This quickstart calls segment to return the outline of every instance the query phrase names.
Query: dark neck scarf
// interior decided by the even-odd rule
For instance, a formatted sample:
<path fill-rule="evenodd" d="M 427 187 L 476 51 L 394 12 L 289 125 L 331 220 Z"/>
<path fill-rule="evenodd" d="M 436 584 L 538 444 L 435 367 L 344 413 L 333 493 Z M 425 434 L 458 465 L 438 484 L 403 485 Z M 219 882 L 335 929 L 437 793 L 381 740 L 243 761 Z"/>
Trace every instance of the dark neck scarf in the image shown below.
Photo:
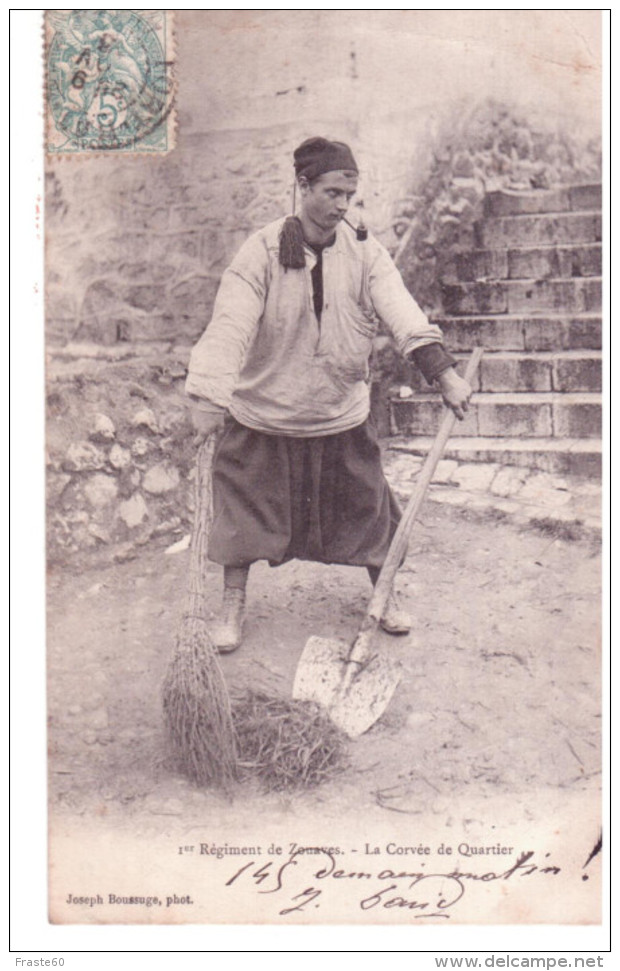
<path fill-rule="evenodd" d="M 316 262 L 311 271 L 311 275 L 313 291 L 313 305 L 317 319 L 320 323 L 323 306 L 323 250 L 333 245 L 335 241 L 335 235 L 330 241 L 324 244 L 317 244 L 309 243 L 307 244 L 313 251 L 316 255 Z"/>

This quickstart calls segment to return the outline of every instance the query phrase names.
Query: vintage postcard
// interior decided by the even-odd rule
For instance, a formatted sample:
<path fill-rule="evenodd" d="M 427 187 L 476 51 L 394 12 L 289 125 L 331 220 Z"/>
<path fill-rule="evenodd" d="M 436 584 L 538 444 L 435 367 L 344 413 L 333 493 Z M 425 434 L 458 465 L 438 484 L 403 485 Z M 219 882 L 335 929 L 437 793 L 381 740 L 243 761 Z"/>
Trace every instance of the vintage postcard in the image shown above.
<path fill-rule="evenodd" d="M 595 927 L 602 922 L 601 370 L 602 366 L 601 11 L 600 10 L 52 10 L 44 16 L 47 639 L 49 787 L 49 920 L 52 925 L 371 925 L 399 928 L 509 925 Z"/>

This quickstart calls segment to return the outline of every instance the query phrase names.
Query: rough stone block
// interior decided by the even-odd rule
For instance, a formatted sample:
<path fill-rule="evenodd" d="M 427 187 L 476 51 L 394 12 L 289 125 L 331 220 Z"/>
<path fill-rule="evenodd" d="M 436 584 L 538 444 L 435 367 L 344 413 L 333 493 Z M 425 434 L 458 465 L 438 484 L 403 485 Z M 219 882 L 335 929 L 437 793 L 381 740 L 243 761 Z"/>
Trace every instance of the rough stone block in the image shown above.
<path fill-rule="evenodd" d="M 567 326 L 567 342 L 565 346 L 569 348 L 580 349 L 591 349 L 600 350 L 602 347 L 602 318 L 598 316 L 575 318 L 568 321 Z"/>
<path fill-rule="evenodd" d="M 131 342 L 153 342 L 172 341 L 180 335 L 180 330 L 172 313 L 147 313 L 143 311 L 135 311 L 133 315 L 124 315 L 121 319 L 120 331 L 122 335 L 121 340 Z"/>
<path fill-rule="evenodd" d="M 117 443 L 115 443 L 110 450 L 109 456 L 108 456 L 110 464 L 116 470 L 120 471 L 129 466 L 131 459 L 131 452 Z"/>
<path fill-rule="evenodd" d="M 160 430 L 157 417 L 151 408 L 141 408 L 131 417 L 131 423 L 132 427 L 146 429 L 154 434 L 158 434 Z"/>
<path fill-rule="evenodd" d="M 558 247 L 558 270 L 556 276 L 561 277 L 579 277 L 602 276 L 602 247 L 600 243 L 594 243 L 575 247 Z"/>
<path fill-rule="evenodd" d="M 462 464 L 451 476 L 451 481 L 457 483 L 463 490 L 472 491 L 486 492 L 491 484 L 498 470 L 498 466 L 494 464 L 480 463 Z"/>
<path fill-rule="evenodd" d="M 507 254 L 506 250 L 474 250 L 469 252 L 454 254 L 442 274 L 442 279 L 445 283 L 499 280 L 506 278 L 508 274 Z"/>
<path fill-rule="evenodd" d="M 203 205 L 201 206 L 183 206 L 175 207 L 171 210 L 170 217 L 170 226 L 171 230 L 184 230 L 202 227 L 212 221 L 214 217 L 214 212 L 212 208 Z"/>
<path fill-rule="evenodd" d="M 118 276 L 127 281 L 136 284 L 150 285 L 156 283 L 161 283 L 167 281 L 175 274 L 175 267 L 163 263 L 137 262 L 127 262 L 119 265 L 117 269 Z"/>
<path fill-rule="evenodd" d="M 506 497 L 517 495 L 529 477 L 529 470 L 513 466 L 506 466 L 498 470 L 490 486 L 490 491 L 494 494 L 499 496 Z"/>
<path fill-rule="evenodd" d="M 156 448 L 156 445 L 147 439 L 141 437 L 137 437 L 131 446 L 131 453 L 134 459 L 138 461 L 143 460 Z"/>
<path fill-rule="evenodd" d="M 573 210 L 600 210 L 602 206 L 602 188 L 601 184 L 585 184 L 570 187 L 569 191 L 570 199 L 570 208 Z"/>
<path fill-rule="evenodd" d="M 561 358 L 553 361 L 553 387 L 554 391 L 579 392 L 601 392 L 602 380 L 602 363 L 600 358 L 584 357 L 577 358 Z"/>
<path fill-rule="evenodd" d="M 98 472 L 91 476 L 86 483 L 84 487 L 84 492 L 90 504 L 96 508 L 101 508 L 109 504 L 116 498 L 118 491 L 118 486 L 115 478 L 107 474 Z"/>
<path fill-rule="evenodd" d="M 524 349 L 523 318 L 499 316 L 497 318 L 471 317 L 443 317 L 434 321 L 440 326 L 444 334 L 446 346 L 453 351 L 469 351 L 476 346 L 488 347 L 497 350 L 517 350 Z"/>
<path fill-rule="evenodd" d="M 602 456 L 600 451 L 596 452 L 582 452 L 572 450 L 566 454 L 564 469 L 569 474 L 595 479 L 600 479 L 602 474 Z"/>
<path fill-rule="evenodd" d="M 545 213 L 565 211 L 571 208 L 568 190 L 564 189 L 547 191 L 541 190 L 530 192 L 500 190 L 488 193 L 485 197 L 484 204 L 485 215 L 495 217 L 523 214 Z"/>
<path fill-rule="evenodd" d="M 479 434 L 483 436 L 498 437 L 544 437 L 552 434 L 552 418 L 551 403 L 505 403 L 485 401 L 476 404 L 478 412 Z"/>
<path fill-rule="evenodd" d="M 525 349 L 529 351 L 556 351 L 570 348 L 570 323 L 562 316 L 545 316 L 524 318 L 524 339 Z"/>
<path fill-rule="evenodd" d="M 150 234 L 144 233 L 126 232 L 121 235 L 103 235 L 95 239 L 94 244 L 96 245 L 97 257 L 99 261 L 107 261 L 114 264 L 131 262 L 137 259 L 144 260 L 149 260 Z"/>
<path fill-rule="evenodd" d="M 557 248 L 551 247 L 523 247 L 508 250 L 507 254 L 508 274 L 509 279 L 542 279 L 559 276 L 559 261 Z"/>
<path fill-rule="evenodd" d="M 86 441 L 71 443 L 68 448 L 62 466 L 65 471 L 85 472 L 103 469 L 106 463 L 106 457 L 104 452 L 94 444 Z"/>
<path fill-rule="evenodd" d="M 254 181 L 240 182 L 235 186 L 231 193 L 231 204 L 237 209 L 242 211 L 248 208 L 256 199 L 258 192 L 258 187 Z"/>
<path fill-rule="evenodd" d="M 600 311 L 602 307 L 602 282 L 600 279 L 593 278 L 589 279 L 584 279 L 582 283 L 582 289 L 583 311 L 590 313 Z"/>
<path fill-rule="evenodd" d="M 595 401 L 589 402 L 585 400 L 571 400 L 568 395 L 563 399 L 556 399 L 553 404 L 553 420 L 554 434 L 559 437 L 580 438 L 600 438 L 602 431 L 602 415 L 600 402 Z"/>
<path fill-rule="evenodd" d="M 418 435 L 423 434 L 432 434 L 432 430 L 438 427 L 441 415 L 441 402 L 437 400 L 428 400 L 412 399 L 408 401 L 391 399 L 391 408 L 397 427 L 408 434 Z"/>
<path fill-rule="evenodd" d="M 71 481 L 71 475 L 60 473 L 48 472 L 46 479 L 46 499 L 49 506 L 53 505 L 60 499 L 65 488 Z"/>
<path fill-rule="evenodd" d="M 395 426 L 400 430 L 412 435 L 433 435 L 437 431 L 444 412 L 442 403 L 439 397 L 415 398 L 407 400 L 391 399 L 391 409 Z M 463 422 L 457 422 L 457 431 L 459 435 L 477 435 L 477 417 L 475 408 L 471 408 Z"/>
<path fill-rule="evenodd" d="M 529 215 L 494 218 L 478 225 L 478 237 L 483 247 L 496 247 L 529 246 L 540 244 L 562 244 L 598 242 L 601 238 L 601 220 L 599 215 L 582 212 L 569 212 L 552 215 Z"/>
<path fill-rule="evenodd" d="M 130 498 L 120 504 L 118 511 L 120 517 L 128 528 L 132 529 L 140 525 L 148 515 L 148 507 L 143 497 L 140 493 L 134 493 Z"/>
<path fill-rule="evenodd" d="M 602 271 L 601 243 L 593 243 L 580 246 L 540 247 L 525 247 L 507 250 L 508 275 L 510 279 L 542 280 L 547 278 L 564 279 L 582 277 L 600 276 Z"/>
<path fill-rule="evenodd" d="M 116 430 L 113 422 L 108 416 L 102 413 L 97 413 L 94 417 L 88 435 L 89 439 L 95 442 L 100 442 L 107 443 L 113 441 L 116 434 Z"/>
<path fill-rule="evenodd" d="M 59 345 L 69 343 L 75 335 L 78 327 L 76 319 L 58 318 L 47 316 L 45 323 L 45 335 L 47 343 Z"/>
<path fill-rule="evenodd" d="M 45 306 L 46 328 L 48 339 L 52 339 L 57 335 L 63 338 L 68 337 L 76 330 L 78 319 L 78 310 L 76 298 L 74 292 L 69 292 L 64 288 L 60 289 L 47 285 L 45 293 Z"/>
<path fill-rule="evenodd" d="M 601 295 L 600 280 L 589 280 L 573 279 L 571 280 L 552 280 L 530 281 L 511 280 L 506 284 L 508 309 L 510 313 L 546 312 L 561 311 L 571 313 L 588 312 L 601 309 Z"/>
<path fill-rule="evenodd" d="M 79 325 L 76 335 L 81 341 L 88 340 L 108 345 L 115 343 L 119 337 L 118 317 L 127 309 L 117 288 L 111 283 L 105 280 L 99 280 L 92 283 L 87 289 L 82 302 L 79 319 Z"/>
<path fill-rule="evenodd" d="M 146 230 L 158 232 L 164 231 L 168 228 L 169 216 L 168 208 L 156 207 L 158 208 L 148 207 L 141 208 L 134 205 L 129 207 L 124 207 L 121 213 L 119 213 L 119 224 L 127 226 L 130 230 Z"/>
<path fill-rule="evenodd" d="M 551 390 L 551 364 L 548 360 L 532 358 L 497 357 L 490 354 L 483 357 L 481 364 L 481 391 L 528 391 L 535 392 Z"/>
<path fill-rule="evenodd" d="M 443 459 L 439 461 L 432 479 L 432 482 L 436 484 L 446 484 L 450 482 L 453 474 L 455 473 L 459 466 L 458 462 L 454 460 Z"/>
<path fill-rule="evenodd" d="M 164 262 L 169 260 L 175 263 L 182 262 L 186 260 L 198 262 L 200 258 L 201 234 L 197 231 L 153 236 L 151 242 L 151 252 L 153 260 Z"/>
<path fill-rule="evenodd" d="M 124 300 L 131 306 L 149 312 L 161 307 L 165 304 L 166 296 L 166 289 L 165 285 L 157 284 L 140 284 L 125 288 L 123 294 Z"/>
<path fill-rule="evenodd" d="M 502 283 L 489 283 L 477 282 L 441 286 L 441 296 L 444 309 L 448 314 L 463 315 L 488 314 L 502 314 L 507 312 L 508 306 L 506 288 Z"/>
<path fill-rule="evenodd" d="M 180 484 L 180 478 L 178 470 L 173 466 L 166 463 L 161 463 L 150 468 L 146 473 L 142 484 L 145 491 L 151 494 L 158 495 L 164 494 L 173 490 Z"/>

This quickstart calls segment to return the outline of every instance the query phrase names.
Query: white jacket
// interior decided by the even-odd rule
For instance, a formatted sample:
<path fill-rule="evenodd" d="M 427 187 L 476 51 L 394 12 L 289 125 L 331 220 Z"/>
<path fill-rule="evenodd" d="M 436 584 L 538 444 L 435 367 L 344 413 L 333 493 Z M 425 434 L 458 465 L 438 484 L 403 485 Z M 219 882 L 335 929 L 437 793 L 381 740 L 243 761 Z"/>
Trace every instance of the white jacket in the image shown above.
<path fill-rule="evenodd" d="M 222 277 L 210 323 L 191 354 L 186 391 L 224 407 L 242 424 L 263 432 L 305 437 L 332 434 L 361 425 L 369 414 L 369 359 L 379 320 L 383 321 L 403 356 L 429 343 L 442 343 L 441 331 L 428 320 L 406 288 L 398 270 L 384 247 L 371 236 L 361 243 L 346 225 L 338 224 L 335 244 L 323 250 L 323 308 L 320 324 L 313 309 L 311 271 L 317 256 L 306 246 L 306 267 L 286 270 L 279 262 L 279 235 L 283 222 L 282 218 L 249 237 Z"/>

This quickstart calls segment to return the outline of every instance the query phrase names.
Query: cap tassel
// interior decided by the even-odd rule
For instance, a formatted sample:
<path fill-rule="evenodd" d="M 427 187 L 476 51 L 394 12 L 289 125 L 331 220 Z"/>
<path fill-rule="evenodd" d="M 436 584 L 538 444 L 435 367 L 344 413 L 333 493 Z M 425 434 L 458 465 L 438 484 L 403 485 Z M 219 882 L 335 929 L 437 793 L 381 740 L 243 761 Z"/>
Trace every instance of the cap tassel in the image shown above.
<path fill-rule="evenodd" d="M 288 268 L 299 269 L 305 267 L 306 263 L 305 256 L 303 230 L 300 220 L 294 215 L 296 207 L 296 183 L 294 180 L 292 195 L 292 216 L 286 218 L 279 236 L 279 263 L 287 270 Z"/>
<path fill-rule="evenodd" d="M 285 220 L 280 233 L 279 242 L 279 262 L 286 269 L 290 268 L 295 269 L 303 268 L 306 264 L 305 255 L 303 230 L 300 220 L 295 216 L 289 216 Z"/>

